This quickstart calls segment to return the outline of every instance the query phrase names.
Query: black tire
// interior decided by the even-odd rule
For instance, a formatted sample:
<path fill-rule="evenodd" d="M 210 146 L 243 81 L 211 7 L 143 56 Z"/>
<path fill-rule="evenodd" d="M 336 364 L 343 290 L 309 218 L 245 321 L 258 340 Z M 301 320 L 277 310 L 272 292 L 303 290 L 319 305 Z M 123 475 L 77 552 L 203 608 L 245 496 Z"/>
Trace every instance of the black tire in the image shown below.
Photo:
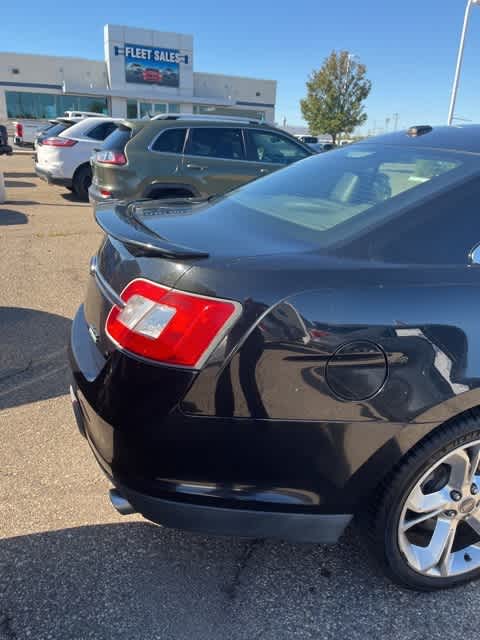
<path fill-rule="evenodd" d="M 416 446 L 390 475 L 378 490 L 363 521 L 373 554 L 377 558 L 386 574 L 395 582 L 403 587 L 420 591 L 433 591 L 449 588 L 480 578 L 480 567 L 460 575 L 445 577 L 430 577 L 418 572 L 409 565 L 399 546 L 398 535 L 398 527 L 404 503 L 415 485 L 432 466 L 453 450 L 475 440 L 480 440 L 480 416 L 472 410 L 440 428 Z"/>
<path fill-rule="evenodd" d="M 77 169 L 73 178 L 73 190 L 77 197 L 83 201 L 88 201 L 88 190 L 91 184 L 92 180 L 92 174 L 91 169 L 89 165 L 84 165 Z"/>

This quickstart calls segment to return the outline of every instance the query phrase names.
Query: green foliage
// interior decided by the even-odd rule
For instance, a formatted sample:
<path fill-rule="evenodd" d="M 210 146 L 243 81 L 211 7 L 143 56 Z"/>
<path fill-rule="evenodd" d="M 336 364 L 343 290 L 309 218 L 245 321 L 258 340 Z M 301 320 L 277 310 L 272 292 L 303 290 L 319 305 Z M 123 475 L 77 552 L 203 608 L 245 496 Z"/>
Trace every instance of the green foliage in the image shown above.
<path fill-rule="evenodd" d="M 308 122 L 312 134 L 331 134 L 334 143 L 340 133 L 351 134 L 356 127 L 364 123 L 368 117 L 364 111 L 363 104 L 371 89 L 371 83 L 366 77 L 366 66 L 356 61 L 347 51 L 333 52 L 325 60 L 321 68 L 312 72 L 306 84 L 307 88 L 307 96 L 299 102 L 304 119 Z"/>

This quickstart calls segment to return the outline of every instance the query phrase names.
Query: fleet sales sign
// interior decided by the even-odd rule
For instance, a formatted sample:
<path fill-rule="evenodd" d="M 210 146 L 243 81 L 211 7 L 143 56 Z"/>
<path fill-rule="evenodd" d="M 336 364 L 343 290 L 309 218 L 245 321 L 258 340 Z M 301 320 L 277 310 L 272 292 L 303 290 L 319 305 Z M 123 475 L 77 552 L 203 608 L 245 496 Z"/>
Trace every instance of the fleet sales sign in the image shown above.
<path fill-rule="evenodd" d="M 125 59 L 125 74 L 126 82 L 133 83 L 175 87 L 179 87 L 180 64 L 188 64 L 188 56 L 181 54 L 179 50 L 173 49 L 148 47 L 148 46 L 125 43 L 124 47 L 115 47 L 115 55 L 124 55 Z"/>

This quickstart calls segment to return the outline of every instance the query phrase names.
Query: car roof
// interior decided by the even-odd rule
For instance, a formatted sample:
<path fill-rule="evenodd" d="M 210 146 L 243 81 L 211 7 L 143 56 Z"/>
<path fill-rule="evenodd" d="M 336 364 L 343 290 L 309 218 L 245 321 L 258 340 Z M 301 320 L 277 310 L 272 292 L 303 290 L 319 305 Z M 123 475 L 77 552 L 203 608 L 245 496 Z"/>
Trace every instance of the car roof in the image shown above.
<path fill-rule="evenodd" d="M 434 148 L 480 154 L 480 124 L 444 126 L 417 125 L 404 130 L 386 134 L 363 140 L 361 144 L 386 144 L 427 148 Z"/>
<path fill-rule="evenodd" d="M 173 117 L 169 116 L 161 118 L 154 118 L 146 120 L 125 119 L 124 123 L 137 126 L 140 121 L 146 126 L 155 128 L 160 127 L 184 128 L 195 127 L 218 127 L 239 127 L 260 128 L 269 131 L 276 132 L 296 140 L 297 143 L 303 146 L 308 150 L 308 147 L 301 140 L 297 139 L 286 131 L 282 129 L 260 120 L 229 116 L 221 117 L 207 116 L 183 114 L 179 117 Z"/>
<path fill-rule="evenodd" d="M 205 114 L 194 114 L 190 113 L 188 114 L 158 114 L 149 119 L 151 120 L 168 121 L 168 120 L 183 121 L 181 122 L 187 121 L 217 123 L 221 123 L 228 122 L 226 123 L 257 124 L 263 124 L 263 121 L 258 119 L 239 116 L 228 116 Z"/>

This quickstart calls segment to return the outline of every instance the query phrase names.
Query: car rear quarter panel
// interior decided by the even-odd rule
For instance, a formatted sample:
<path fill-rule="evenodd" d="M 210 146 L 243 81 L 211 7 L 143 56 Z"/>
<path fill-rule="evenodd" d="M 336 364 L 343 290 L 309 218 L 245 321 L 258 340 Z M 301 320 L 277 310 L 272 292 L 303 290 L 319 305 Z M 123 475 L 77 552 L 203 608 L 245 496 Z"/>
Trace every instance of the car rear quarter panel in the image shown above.
<path fill-rule="evenodd" d="M 184 413 L 200 416 L 230 417 L 268 424 L 298 426 L 299 447 L 318 451 L 322 466 L 330 459 L 347 484 L 362 476 L 361 489 L 375 486 L 382 475 L 425 435 L 456 415 L 480 404 L 480 335 L 478 328 L 480 283 L 478 271 L 462 267 L 445 271 L 393 269 L 377 273 L 377 282 L 373 283 L 360 272 L 347 271 L 335 275 L 318 271 L 305 278 L 307 290 L 274 303 L 265 296 L 265 304 L 245 298 L 243 323 L 217 351 L 193 384 L 182 405 Z M 360 399 L 352 400 L 338 394 L 338 387 L 332 384 L 331 372 L 340 377 L 348 391 L 358 392 Z M 372 358 L 356 353 L 356 346 L 371 344 L 376 355 Z M 292 276 L 285 272 L 277 278 L 284 288 Z M 180 282 L 179 287 L 196 276 L 192 268 Z M 315 278 L 326 286 L 309 289 L 308 284 Z M 281 442 L 282 427 L 277 432 Z"/>

